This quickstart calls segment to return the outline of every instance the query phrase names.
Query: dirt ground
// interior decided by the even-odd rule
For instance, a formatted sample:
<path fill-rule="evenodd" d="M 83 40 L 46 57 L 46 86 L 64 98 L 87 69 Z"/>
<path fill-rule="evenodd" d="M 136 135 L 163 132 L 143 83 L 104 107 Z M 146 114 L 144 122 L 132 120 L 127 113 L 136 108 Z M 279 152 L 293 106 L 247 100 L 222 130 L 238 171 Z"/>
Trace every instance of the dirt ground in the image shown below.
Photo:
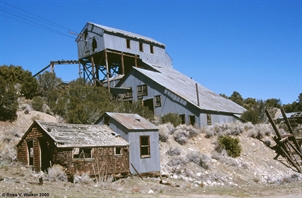
<path fill-rule="evenodd" d="M 18 162 L 4 163 L 0 162 L 0 197 L 54 197 L 58 198 L 83 197 L 156 197 L 164 198 L 175 197 L 208 197 L 212 198 L 221 197 L 266 197 L 268 198 L 279 197 L 291 198 L 296 197 L 302 197 L 302 176 L 286 165 L 285 159 L 273 160 L 276 154 L 260 140 L 251 137 L 251 130 L 258 131 L 265 130 L 261 128 L 254 128 L 249 131 L 244 129 L 238 136 L 242 149 L 241 157 L 233 158 L 214 153 L 214 148 L 218 138 L 215 136 L 207 138 L 205 133 L 201 133 L 189 139 L 186 143 L 182 145 L 175 141 L 173 134 L 169 134 L 168 139 L 164 142 L 160 141 L 161 172 L 165 177 L 161 178 L 164 184 L 160 184 L 160 178 L 143 178 L 143 180 L 136 176 L 132 176 L 112 182 L 111 180 L 98 183 L 93 182 L 86 184 L 75 183 L 58 181 L 54 182 L 44 180 L 43 184 L 39 185 L 38 175 L 34 173 L 28 168 L 17 163 Z M 32 123 L 34 119 L 57 122 L 56 118 L 50 115 L 30 110 L 27 115 L 21 109 L 18 113 L 18 118 L 14 123 L 0 122 L 0 136 L 6 133 L 14 133 L 7 146 L 0 145 L 0 154 L 14 157 L 15 154 L 14 147 L 22 136 Z M 204 156 L 207 168 L 201 166 L 187 160 L 189 154 L 197 151 Z M 167 151 L 176 148 L 179 150 L 179 154 L 176 156 L 167 155 Z M 175 163 L 175 159 L 184 161 L 182 164 Z M 237 130 L 241 126 L 233 128 L 230 126 L 228 130 Z M 269 140 L 272 134 L 264 137 Z M 248 128 L 246 125 L 242 128 Z"/>

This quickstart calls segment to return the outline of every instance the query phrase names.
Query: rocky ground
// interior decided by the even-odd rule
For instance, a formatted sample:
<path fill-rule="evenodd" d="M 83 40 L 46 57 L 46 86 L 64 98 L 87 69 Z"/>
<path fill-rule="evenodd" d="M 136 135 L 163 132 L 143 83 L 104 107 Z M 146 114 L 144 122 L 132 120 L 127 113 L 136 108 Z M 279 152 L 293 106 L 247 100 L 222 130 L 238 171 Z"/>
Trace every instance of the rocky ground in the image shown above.
<path fill-rule="evenodd" d="M 302 197 L 302 175 L 290 168 L 282 157 L 274 161 L 275 152 L 266 145 L 273 145 L 272 137 L 274 134 L 272 128 L 268 125 L 255 125 L 238 123 L 226 125 L 216 125 L 201 129 L 197 129 L 190 126 L 180 126 L 175 128 L 170 124 L 160 125 L 160 134 L 161 174 L 162 178 L 145 178 L 141 180 L 138 176 L 133 176 L 113 182 L 109 180 L 96 183 L 90 180 L 75 183 L 60 181 L 45 179 L 42 185 L 38 185 L 38 178 L 41 174 L 35 173 L 15 161 L 16 152 L 14 147 L 35 119 L 53 122 L 60 122 L 56 117 L 40 112 L 33 111 L 25 102 L 20 104 L 17 120 L 12 123 L 6 122 L 0 122 L 0 197 L 23 197 L 27 195 L 31 197 L 45 196 L 50 197 L 161 197 L 276 197 Z M 215 150 L 217 143 L 217 137 L 222 134 L 226 134 L 239 139 L 242 150 L 241 155 L 236 158 L 229 157 L 225 151 L 219 152 Z"/>

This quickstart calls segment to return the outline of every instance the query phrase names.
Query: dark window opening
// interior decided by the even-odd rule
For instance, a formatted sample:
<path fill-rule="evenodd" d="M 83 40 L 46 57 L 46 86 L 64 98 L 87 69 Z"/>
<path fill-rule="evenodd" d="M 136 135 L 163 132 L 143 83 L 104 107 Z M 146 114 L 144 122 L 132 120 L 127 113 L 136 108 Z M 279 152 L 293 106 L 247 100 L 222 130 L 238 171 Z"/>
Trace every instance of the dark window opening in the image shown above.
<path fill-rule="evenodd" d="M 140 150 L 141 158 L 146 158 L 150 157 L 150 137 L 148 136 L 140 136 Z"/>
<path fill-rule="evenodd" d="M 87 41 L 88 34 L 88 30 L 86 29 L 85 28 L 84 35 L 84 40 Z"/>
<path fill-rule="evenodd" d="M 92 149 L 90 148 L 74 148 L 73 151 L 73 158 L 81 158 L 85 159 L 86 158 L 90 158 L 92 157 L 91 153 Z"/>
<path fill-rule="evenodd" d="M 115 155 L 121 155 L 122 154 L 121 150 L 122 151 L 121 147 L 115 147 Z"/>
<path fill-rule="evenodd" d="M 185 114 L 183 114 L 179 115 L 179 116 L 181 120 L 181 124 L 185 124 L 186 122 L 185 118 Z"/>
<path fill-rule="evenodd" d="M 190 123 L 193 127 L 195 124 L 195 117 L 196 116 L 192 115 L 190 116 L 189 117 Z"/>
<path fill-rule="evenodd" d="M 159 95 L 157 96 L 155 96 L 155 107 L 161 107 L 161 96 Z"/>
<path fill-rule="evenodd" d="M 104 124 L 108 126 L 110 125 L 110 117 L 109 116 L 105 116 L 104 119 Z"/>
<path fill-rule="evenodd" d="M 148 107 L 149 110 L 153 112 L 154 112 L 154 104 L 152 103 L 154 103 L 153 99 L 148 99 L 143 101 L 143 106 Z"/>
<path fill-rule="evenodd" d="M 139 43 L 139 49 L 142 53 L 143 51 L 143 43 Z"/>
<path fill-rule="evenodd" d="M 27 142 L 28 152 L 28 165 L 33 165 L 34 154 L 33 145 L 33 141 L 31 140 Z"/>
<path fill-rule="evenodd" d="M 143 96 L 148 95 L 147 86 L 148 85 L 138 85 L 137 88 L 137 96 Z"/>
<path fill-rule="evenodd" d="M 131 47 L 131 45 L 129 44 L 131 44 L 129 39 L 126 39 L 126 45 L 129 50 Z"/>
<path fill-rule="evenodd" d="M 150 45 L 150 53 L 154 54 L 152 53 L 154 53 L 154 49 L 152 45 Z"/>
<path fill-rule="evenodd" d="M 94 52 L 97 47 L 97 42 L 95 38 L 96 37 L 93 37 L 92 46 L 92 51 Z"/>
<path fill-rule="evenodd" d="M 212 114 L 207 114 L 207 125 L 211 125 L 212 124 L 211 115 Z"/>

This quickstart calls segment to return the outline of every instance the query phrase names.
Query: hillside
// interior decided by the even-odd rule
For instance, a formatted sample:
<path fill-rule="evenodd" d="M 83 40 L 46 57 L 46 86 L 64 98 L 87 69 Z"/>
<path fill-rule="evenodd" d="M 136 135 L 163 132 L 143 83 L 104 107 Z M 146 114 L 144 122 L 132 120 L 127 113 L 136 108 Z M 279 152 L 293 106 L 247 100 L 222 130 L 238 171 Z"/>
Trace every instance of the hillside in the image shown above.
<path fill-rule="evenodd" d="M 109 181 L 98 183 L 91 182 L 74 183 L 58 181 L 54 182 L 46 180 L 42 186 L 37 185 L 39 175 L 15 162 L 16 152 L 14 147 L 31 124 L 36 119 L 54 122 L 58 122 L 57 118 L 44 113 L 31 110 L 30 106 L 22 102 L 17 113 L 18 119 L 12 123 L 6 122 L 0 122 L 0 193 L 48 193 L 52 197 L 150 197 L 155 195 L 159 197 L 182 197 L 186 195 L 193 197 L 203 197 L 224 195 L 224 197 L 240 196 L 295 197 L 300 196 L 302 175 L 286 166 L 286 162 L 281 156 L 279 161 L 272 159 L 276 156 L 274 152 L 262 142 L 273 144 L 272 137 L 273 131 L 269 125 L 258 125 L 235 123 L 210 126 L 206 128 L 200 129 L 182 125 L 175 129 L 171 124 L 159 125 L 161 139 L 160 144 L 161 166 L 162 178 L 146 178 L 142 180 L 137 177 L 131 177 L 113 182 Z M 226 134 L 239 138 L 242 149 L 241 155 L 236 158 L 228 157 L 225 152 L 220 153 L 215 150 L 218 134 Z M 262 141 L 254 138 L 260 132 Z"/>

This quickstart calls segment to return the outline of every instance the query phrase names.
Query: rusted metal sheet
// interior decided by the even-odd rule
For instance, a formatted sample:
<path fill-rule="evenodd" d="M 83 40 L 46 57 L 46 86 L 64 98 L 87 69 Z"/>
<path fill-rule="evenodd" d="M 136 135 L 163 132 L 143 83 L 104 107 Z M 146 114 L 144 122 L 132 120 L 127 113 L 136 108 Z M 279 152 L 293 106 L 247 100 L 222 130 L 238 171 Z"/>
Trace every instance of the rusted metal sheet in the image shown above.
<path fill-rule="evenodd" d="M 120 113 L 106 112 L 107 115 L 111 117 L 124 126 L 129 130 L 153 130 L 157 131 L 158 129 L 159 128 L 144 118 L 136 114 Z"/>

